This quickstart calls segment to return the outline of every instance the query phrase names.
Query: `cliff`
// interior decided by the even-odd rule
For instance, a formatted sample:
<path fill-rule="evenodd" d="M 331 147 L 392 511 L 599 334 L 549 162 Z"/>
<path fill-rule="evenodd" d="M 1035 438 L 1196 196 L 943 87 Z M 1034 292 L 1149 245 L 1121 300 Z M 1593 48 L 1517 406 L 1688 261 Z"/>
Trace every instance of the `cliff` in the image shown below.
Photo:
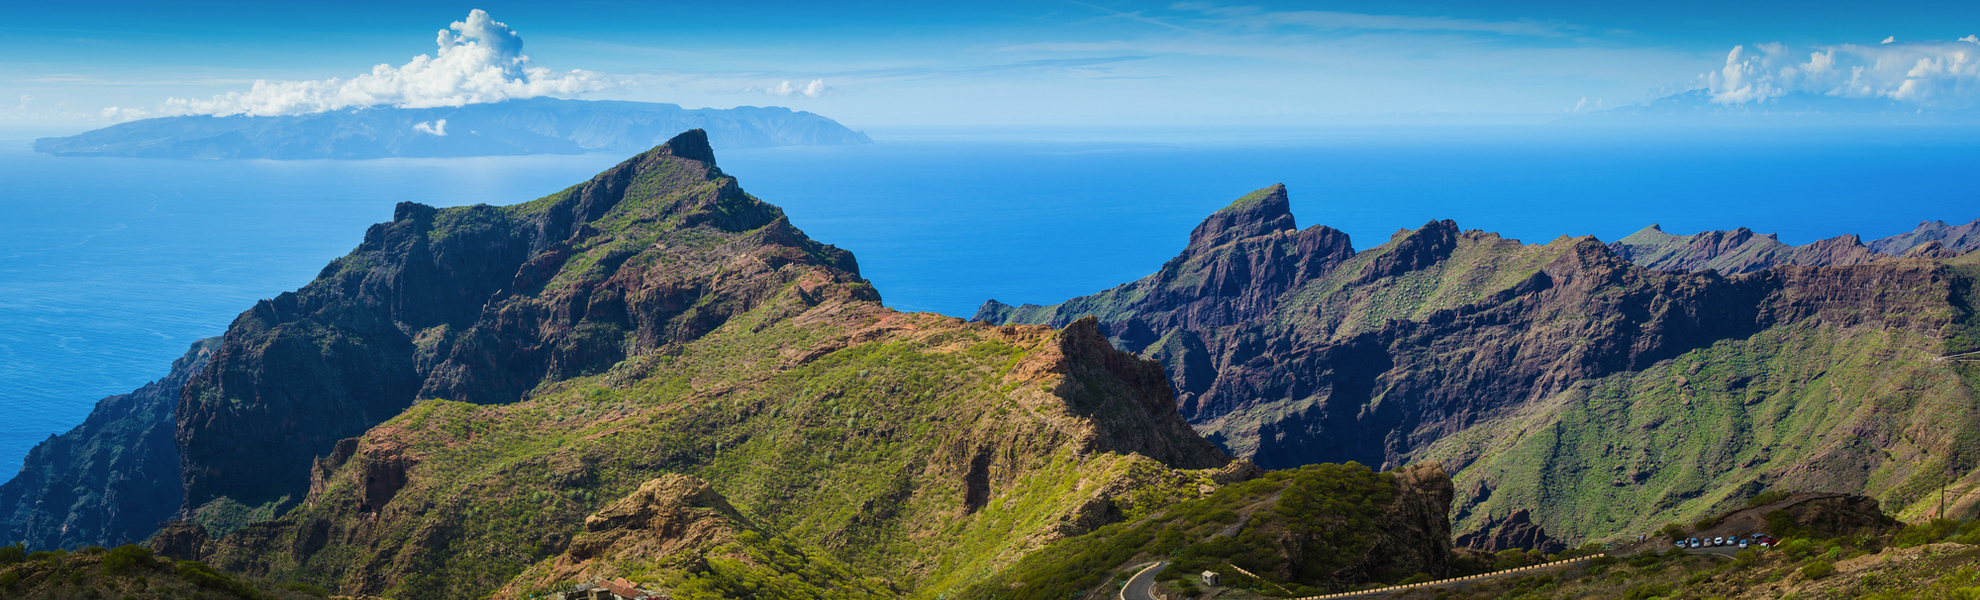
<path fill-rule="evenodd" d="M 218 338 L 196 341 L 185 355 L 175 361 L 167 375 L 132 392 L 101 399 L 83 423 L 63 434 L 51 437 L 31 449 L 19 474 L 0 487 L 0 545 L 23 543 L 30 549 L 44 550 L 92 545 L 109 547 L 147 539 L 160 522 L 170 518 L 184 497 L 179 478 L 178 453 L 173 440 L 173 416 L 183 384 L 206 365 Z"/>
<path fill-rule="evenodd" d="M 1207 219 L 1197 231 L 1243 231 L 1229 238 L 1199 236 L 1161 271 L 1133 283 L 1052 306 L 986 305 L 977 318 L 991 323 L 1060 323 L 1091 314 L 1120 348 L 1163 361 L 1178 392 L 1179 410 L 1198 430 L 1233 454 L 1272 468 L 1351 460 L 1380 466 L 1439 461 L 1455 473 L 1459 493 L 1452 517 L 1467 540 L 1493 537 L 1522 508 L 1551 536 L 1570 541 L 1625 535 L 1713 512 L 1771 486 L 1869 494 L 1912 515 L 1943 475 L 1958 439 L 1980 423 L 1926 416 L 1964 413 L 1973 396 L 1969 374 L 1932 357 L 1976 347 L 1972 268 L 1959 259 L 1881 257 L 1867 264 L 1817 267 L 1783 266 L 1737 275 L 1646 270 L 1593 238 L 1564 238 L 1533 246 L 1437 220 L 1358 253 L 1341 237 L 1329 245 L 1293 241 L 1335 238 L 1325 227 L 1295 232 L 1283 210 L 1225 210 Z M 1963 467 L 1955 492 L 1975 486 Z"/>
<path fill-rule="evenodd" d="M 703 133 L 692 130 L 564 192 L 517 206 L 437 209 L 406 203 L 305 288 L 258 304 L 234 321 L 208 368 L 187 384 L 177 419 L 189 520 L 153 540 L 160 550 L 205 560 L 231 573 L 311 583 L 349 594 L 479 599 L 504 588 L 518 573 L 565 572 L 588 557 L 626 551 L 650 561 L 626 569 L 676 569 L 666 544 L 592 547 L 607 531 L 587 529 L 586 519 L 652 481 L 682 474 L 707 483 L 755 530 L 816 558 L 814 565 L 842 564 L 897 589 L 931 595 L 959 589 L 1047 544 L 1212 491 L 1229 459 L 1182 421 L 1160 364 L 1115 350 L 1090 319 L 1061 328 L 976 325 L 937 315 L 886 310 L 849 253 L 811 240 L 720 170 Z M 737 552 L 769 551 L 736 533 Z"/>
<path fill-rule="evenodd" d="M 107 156 L 197 159 L 360 159 L 394 157 L 449 157 L 600 152 L 639 152 L 662 143 L 679 130 L 702 129 L 716 148 L 749 148 L 798 145 L 838 145 L 871 143 L 871 139 L 824 116 L 777 107 L 740 107 L 729 109 L 685 109 L 673 104 L 538 98 L 453 107 L 417 108 L 378 107 L 292 116 L 188 116 L 155 118 L 123 123 L 67 137 L 40 138 L 33 144 L 37 152 L 62 156 Z"/>

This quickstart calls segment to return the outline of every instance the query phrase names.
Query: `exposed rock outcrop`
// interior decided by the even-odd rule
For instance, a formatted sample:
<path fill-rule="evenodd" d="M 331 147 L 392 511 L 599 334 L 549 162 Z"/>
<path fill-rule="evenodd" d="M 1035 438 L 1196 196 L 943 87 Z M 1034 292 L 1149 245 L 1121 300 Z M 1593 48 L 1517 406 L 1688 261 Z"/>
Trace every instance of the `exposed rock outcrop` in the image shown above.
<path fill-rule="evenodd" d="M 585 519 L 582 533 L 574 539 L 564 553 L 514 579 L 497 596 L 514 597 L 528 589 L 562 581 L 586 581 L 618 577 L 620 564 L 699 561 L 700 554 L 719 544 L 735 541 L 736 535 L 754 527 L 707 482 L 691 476 L 671 474 L 644 483 L 637 491 L 607 506 Z"/>
<path fill-rule="evenodd" d="M 101 399 L 83 423 L 60 436 L 52 436 L 31 449 L 19 474 L 0 487 L 0 545 L 22 542 L 32 549 L 67 549 L 90 545 L 109 547 L 144 540 L 176 511 L 183 497 L 177 450 L 173 441 L 173 416 L 183 384 L 206 366 L 219 338 L 196 341 L 164 377 L 132 392 Z"/>
<path fill-rule="evenodd" d="M 1544 528 L 1532 522 L 1530 511 L 1521 508 L 1502 520 L 1489 523 L 1479 530 L 1455 538 L 1454 543 L 1458 546 L 1488 552 L 1497 552 L 1510 549 L 1525 550 L 1536 550 L 1550 554 L 1566 550 L 1566 545 L 1548 536 Z"/>

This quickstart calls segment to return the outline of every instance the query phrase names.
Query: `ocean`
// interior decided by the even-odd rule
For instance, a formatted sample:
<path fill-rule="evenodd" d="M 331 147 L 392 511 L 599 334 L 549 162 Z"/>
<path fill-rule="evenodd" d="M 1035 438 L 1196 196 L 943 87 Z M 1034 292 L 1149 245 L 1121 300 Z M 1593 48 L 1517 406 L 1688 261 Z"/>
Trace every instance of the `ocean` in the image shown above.
<path fill-rule="evenodd" d="M 780 207 L 812 238 L 852 250 L 890 307 L 967 317 L 984 301 L 1051 303 L 1146 276 L 1179 250 L 1197 221 L 1248 191 L 1284 182 L 1300 226 L 1325 224 L 1350 233 L 1358 249 L 1379 245 L 1394 232 L 1440 218 L 1537 244 L 1568 234 L 1614 240 L 1656 222 L 1672 234 L 1746 226 L 1797 244 L 1850 232 L 1871 239 L 1906 231 L 1925 219 L 1962 223 L 1980 217 L 1980 132 L 1970 128 L 1721 128 L 1631 131 L 1524 125 L 1463 127 L 1336 127 L 1270 130 L 1229 128 L 972 130 L 869 130 L 875 145 L 717 151 L 719 164 L 751 193 Z M 234 316 L 259 300 L 305 285 L 325 263 L 353 249 L 370 223 L 388 220 L 397 201 L 445 206 L 528 201 L 584 180 L 626 157 L 603 155 L 329 161 L 192 161 L 42 156 L 29 150 L 31 137 L 74 132 L 0 128 L 0 478 L 6 478 L 34 443 L 79 424 L 97 400 L 159 378 L 193 340 L 222 333 Z"/>

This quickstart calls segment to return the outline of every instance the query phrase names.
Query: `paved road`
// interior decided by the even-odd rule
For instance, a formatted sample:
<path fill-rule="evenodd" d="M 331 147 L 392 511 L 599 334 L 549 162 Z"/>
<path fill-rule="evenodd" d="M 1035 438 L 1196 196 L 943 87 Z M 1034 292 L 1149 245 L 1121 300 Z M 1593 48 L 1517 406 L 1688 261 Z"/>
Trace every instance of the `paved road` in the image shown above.
<path fill-rule="evenodd" d="M 1151 591 L 1155 583 L 1155 576 L 1171 563 L 1163 561 L 1148 565 L 1130 578 L 1119 594 L 1120 600 L 1154 600 Z"/>

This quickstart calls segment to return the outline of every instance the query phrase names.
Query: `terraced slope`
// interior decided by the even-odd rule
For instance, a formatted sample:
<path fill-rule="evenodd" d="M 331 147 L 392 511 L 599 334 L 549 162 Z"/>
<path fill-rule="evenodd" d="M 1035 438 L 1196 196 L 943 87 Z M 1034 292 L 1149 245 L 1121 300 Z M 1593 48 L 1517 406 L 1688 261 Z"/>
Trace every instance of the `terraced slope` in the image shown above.
<path fill-rule="evenodd" d="M 1766 488 L 1868 493 L 1909 517 L 1924 509 L 1924 494 L 1956 476 L 1955 495 L 1971 488 L 1976 374 L 1965 364 L 1930 359 L 1980 347 L 1976 332 L 1973 257 L 1886 259 L 1856 266 L 1777 268 L 1739 275 L 1653 271 L 1631 263 L 1594 238 L 1564 238 L 1533 246 L 1438 220 L 1362 252 L 1351 252 L 1344 236 L 1323 227 L 1296 230 L 1282 200 L 1234 204 L 1198 227 L 1246 231 L 1229 240 L 1200 237 L 1156 274 L 1118 288 L 1051 306 L 985 305 L 976 319 L 994 323 L 1063 323 L 1092 314 L 1121 348 L 1163 361 L 1178 391 L 1180 412 L 1200 431 L 1232 453 L 1271 468 L 1349 460 L 1384 466 L 1438 460 L 1455 473 L 1459 494 L 1452 513 L 1458 533 L 1489 534 L 1523 508 L 1547 532 L 1570 541 L 1642 533 L 1674 520 L 1696 518 Z M 1223 305 L 1242 314 L 1179 308 Z M 1277 185 L 1258 194 L 1283 198 Z M 1291 242 L 1325 237 L 1329 245 Z"/>

